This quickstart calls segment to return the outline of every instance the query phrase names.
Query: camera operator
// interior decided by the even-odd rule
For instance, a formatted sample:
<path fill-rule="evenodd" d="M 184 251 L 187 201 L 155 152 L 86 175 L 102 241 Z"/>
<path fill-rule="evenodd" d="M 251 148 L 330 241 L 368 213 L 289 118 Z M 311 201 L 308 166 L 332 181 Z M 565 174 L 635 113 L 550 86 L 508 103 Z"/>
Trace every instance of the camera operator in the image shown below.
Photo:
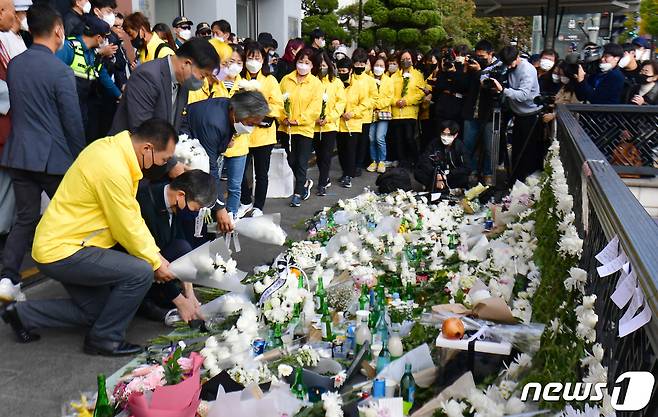
<path fill-rule="evenodd" d="M 438 75 L 433 89 L 432 96 L 435 103 L 435 111 L 433 115 L 436 121 L 440 124 L 442 120 L 453 120 L 459 122 L 461 121 L 464 96 L 467 90 L 466 77 L 464 65 L 466 58 L 464 55 L 458 55 L 457 50 L 451 49 L 441 57 L 440 66 L 440 71 Z"/>
<path fill-rule="evenodd" d="M 624 85 L 624 77 L 618 66 L 620 60 L 624 54 L 622 46 L 610 42 L 603 47 L 603 55 L 600 61 L 599 68 L 600 72 L 586 74 L 581 64 L 578 68 L 576 93 L 579 100 L 588 102 L 592 104 L 620 104 Z"/>
<path fill-rule="evenodd" d="M 480 78 L 482 74 L 486 74 L 496 65 L 498 61 L 494 54 L 492 43 L 486 40 L 481 40 L 475 46 L 474 55 L 467 58 L 465 65 L 465 83 L 467 87 L 464 97 L 462 111 L 462 117 L 464 121 L 464 132 L 463 136 L 465 149 L 470 163 L 471 182 L 476 182 L 479 175 L 483 176 L 483 181 L 488 185 L 493 184 L 493 169 L 491 161 L 492 116 L 494 105 L 494 94 L 490 88 L 482 88 L 480 84 Z M 474 154 L 479 143 L 483 153 L 483 160 L 481 165 L 478 156 Z"/>
<path fill-rule="evenodd" d="M 531 174 L 542 167 L 542 157 L 541 144 L 543 133 L 543 127 L 539 120 L 541 107 L 534 103 L 534 98 L 540 94 L 536 70 L 529 62 L 521 58 L 518 48 L 514 46 L 506 46 L 499 53 L 499 58 L 507 69 L 508 79 L 508 87 L 504 87 L 497 78 L 490 78 L 497 91 L 501 93 L 503 97 L 509 105 L 514 117 L 514 125 L 512 139 L 512 179 L 522 181 Z"/>

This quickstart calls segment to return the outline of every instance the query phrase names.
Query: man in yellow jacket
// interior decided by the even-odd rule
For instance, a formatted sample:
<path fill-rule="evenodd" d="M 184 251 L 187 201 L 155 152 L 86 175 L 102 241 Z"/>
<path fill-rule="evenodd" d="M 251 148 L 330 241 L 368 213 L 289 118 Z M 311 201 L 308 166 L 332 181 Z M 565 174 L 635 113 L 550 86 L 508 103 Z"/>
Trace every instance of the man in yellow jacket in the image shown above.
<path fill-rule="evenodd" d="M 127 131 L 96 141 L 83 150 L 68 170 L 36 230 L 32 255 L 43 273 L 62 283 L 72 298 L 66 299 L 27 301 L 9 306 L 3 314 L 23 344 L 39 338 L 31 330 L 41 328 L 88 326 L 90 329 L 85 339 L 84 348 L 85 353 L 117 356 L 138 353 L 142 348 L 124 341 L 125 331 L 153 282 L 165 282 L 174 278 L 142 217 L 136 197 L 138 183 L 144 172 L 163 166 L 173 155 L 177 136 L 172 126 L 164 121 L 152 118 L 139 126 L 132 135 Z M 112 249 L 119 244 L 124 251 Z"/>

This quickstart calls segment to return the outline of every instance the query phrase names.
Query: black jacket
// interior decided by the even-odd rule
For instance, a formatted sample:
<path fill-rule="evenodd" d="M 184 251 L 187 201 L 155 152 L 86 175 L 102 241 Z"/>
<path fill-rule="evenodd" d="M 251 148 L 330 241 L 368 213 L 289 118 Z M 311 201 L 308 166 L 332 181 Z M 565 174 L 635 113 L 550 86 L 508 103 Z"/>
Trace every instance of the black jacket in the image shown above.
<path fill-rule="evenodd" d="M 80 15 L 71 8 L 64 16 L 63 20 L 65 31 L 66 37 L 77 36 L 82 35 L 84 28 L 84 23 L 82 15 Z"/>
<path fill-rule="evenodd" d="M 169 222 L 169 212 L 165 201 L 164 190 L 166 184 L 161 183 L 159 184 L 152 184 L 139 188 L 136 197 L 140 205 L 142 216 L 158 247 L 162 249 L 166 247 L 175 239 L 184 239 L 183 230 L 180 223 L 180 219 L 174 214 L 172 215 L 171 226 Z"/>
<path fill-rule="evenodd" d="M 462 115 L 462 109 L 464 101 L 464 97 L 468 90 L 468 83 L 467 74 L 463 73 L 463 69 L 459 66 L 456 72 L 441 72 L 437 77 L 432 93 L 432 97 L 435 104 L 435 117 L 439 120 L 460 120 Z"/>
<path fill-rule="evenodd" d="M 480 81 L 481 71 L 476 72 L 468 72 L 466 73 L 464 82 L 466 86 L 466 90 L 462 108 L 462 118 L 465 120 L 471 120 L 475 119 L 485 122 L 491 120 L 493 112 L 494 95 L 491 90 L 482 88 Z"/>
<path fill-rule="evenodd" d="M 446 147 L 439 139 L 434 139 L 428 146 L 425 152 L 421 155 L 417 164 L 414 169 L 414 175 L 417 181 L 423 184 L 427 190 L 433 190 L 435 182 L 436 175 L 439 171 L 448 172 L 448 184 L 450 188 L 466 188 L 468 184 L 470 172 L 470 159 L 463 143 L 461 139 L 456 139 L 450 147 Z"/>
<path fill-rule="evenodd" d="M 279 59 L 274 75 L 276 79 L 280 82 L 282 78 L 292 72 L 296 69 L 295 63 L 290 63 L 282 59 Z"/>

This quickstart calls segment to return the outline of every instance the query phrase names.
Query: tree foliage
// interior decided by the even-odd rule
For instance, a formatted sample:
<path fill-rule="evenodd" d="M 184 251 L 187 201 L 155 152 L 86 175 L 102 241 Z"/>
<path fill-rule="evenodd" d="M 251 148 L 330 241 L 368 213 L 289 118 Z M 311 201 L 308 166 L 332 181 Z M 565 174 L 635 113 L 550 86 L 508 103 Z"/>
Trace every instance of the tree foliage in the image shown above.
<path fill-rule="evenodd" d="M 649 34 L 653 36 L 658 36 L 658 0 L 642 0 L 640 6 L 641 32 Z"/>
<path fill-rule="evenodd" d="M 308 38 L 310 34 L 314 29 L 319 28 L 325 32 L 327 38 L 337 37 L 343 41 L 347 41 L 352 36 L 340 25 L 338 16 L 335 12 L 338 6 L 338 0 L 302 0 L 302 7 L 306 16 L 302 21 L 302 33 L 304 37 Z"/>

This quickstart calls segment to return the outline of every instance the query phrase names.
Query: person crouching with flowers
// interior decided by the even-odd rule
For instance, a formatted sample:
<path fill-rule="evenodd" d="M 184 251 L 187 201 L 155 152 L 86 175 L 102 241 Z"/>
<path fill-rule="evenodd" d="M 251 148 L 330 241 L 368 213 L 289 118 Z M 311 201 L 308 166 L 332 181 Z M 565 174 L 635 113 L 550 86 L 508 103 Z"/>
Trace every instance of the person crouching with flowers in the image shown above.
<path fill-rule="evenodd" d="M 318 185 L 316 195 L 325 197 L 327 189 L 331 184 L 329 174 L 335 146 L 339 120 L 345 109 L 345 90 L 342 82 L 336 77 L 334 64 L 327 52 L 323 51 L 315 55 L 314 60 L 313 74 L 321 80 L 324 91 L 320 116 L 316 122 L 313 143 L 319 171 Z"/>
<path fill-rule="evenodd" d="M 284 99 L 284 111 L 280 119 L 280 138 L 287 151 L 288 163 L 292 170 L 295 178 L 294 193 L 290 202 L 290 207 L 300 207 L 302 200 L 309 199 L 313 181 L 307 178 L 308 163 L 313 147 L 313 139 L 315 128 L 315 124 L 321 113 L 323 90 L 322 82 L 312 74 L 314 50 L 306 48 L 299 51 L 295 57 L 295 71 L 281 78 L 280 86 Z"/>

